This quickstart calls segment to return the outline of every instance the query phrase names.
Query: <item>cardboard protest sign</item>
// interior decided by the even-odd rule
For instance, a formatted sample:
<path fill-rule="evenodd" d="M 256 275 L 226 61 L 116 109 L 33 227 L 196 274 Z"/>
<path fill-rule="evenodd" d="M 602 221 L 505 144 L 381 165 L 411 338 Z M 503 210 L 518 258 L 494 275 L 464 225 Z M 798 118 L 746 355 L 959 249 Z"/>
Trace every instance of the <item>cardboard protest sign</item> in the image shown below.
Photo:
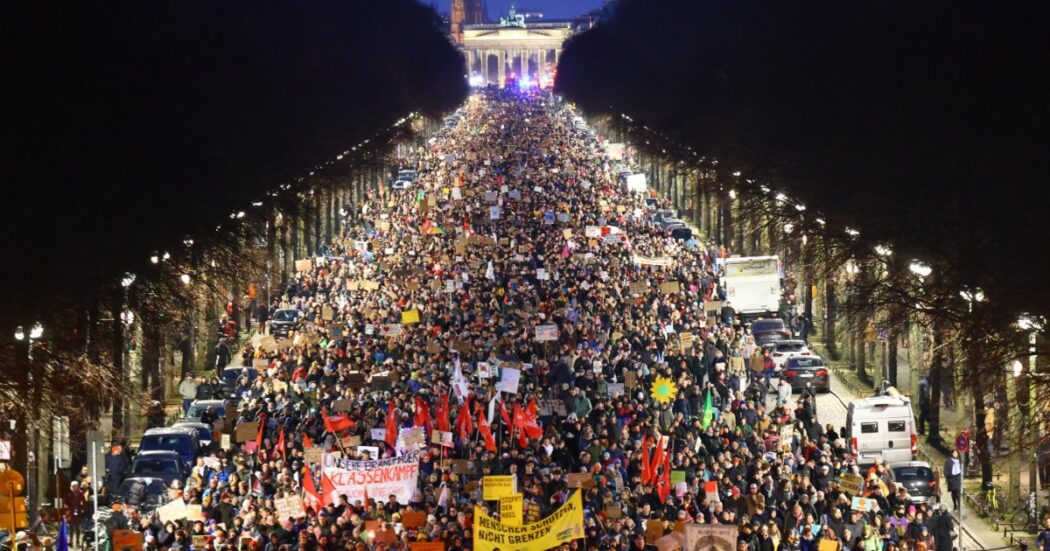
<path fill-rule="evenodd" d="M 185 503 L 182 499 L 176 499 L 156 509 L 156 511 L 162 524 L 169 522 L 186 519 L 188 512 L 187 507 Z"/>
<path fill-rule="evenodd" d="M 668 294 L 674 294 L 680 292 L 680 285 L 678 281 L 670 281 L 661 283 L 660 288 L 661 293 Z"/>
<path fill-rule="evenodd" d="M 843 474 L 840 479 L 839 484 L 840 490 L 852 496 L 860 496 L 864 482 L 863 476 L 852 474 Z"/>
<path fill-rule="evenodd" d="M 305 517 L 306 513 L 302 498 L 298 496 L 287 497 L 274 499 L 274 505 L 277 518 L 281 520 L 291 518 L 295 519 Z"/>
<path fill-rule="evenodd" d="M 204 551 L 209 549 L 208 541 L 209 537 L 207 534 L 193 534 L 191 539 L 191 543 L 194 550 L 200 551 Z"/>
<path fill-rule="evenodd" d="M 594 481 L 592 473 L 589 472 L 585 473 L 568 473 L 568 488 L 582 488 L 586 489 L 596 485 L 596 481 Z"/>
<path fill-rule="evenodd" d="M 332 404 L 332 410 L 338 412 L 346 412 L 351 411 L 353 407 L 353 402 L 350 400 L 344 399 L 335 400 Z"/>
<path fill-rule="evenodd" d="M 677 534 L 672 533 L 657 539 L 654 543 L 658 550 L 659 551 L 674 551 L 682 548 L 683 543 L 680 540 Z"/>
<path fill-rule="evenodd" d="M 685 526 L 685 537 L 686 541 L 685 550 L 701 549 L 713 551 L 736 551 L 739 529 L 736 525 L 728 524 L 706 524 L 690 523 Z"/>
<path fill-rule="evenodd" d="M 307 272 L 313 269 L 313 259 L 303 259 L 301 260 L 295 260 L 295 268 L 297 272 Z"/>
<path fill-rule="evenodd" d="M 878 504 L 872 499 L 854 496 L 851 503 L 851 509 L 856 511 L 867 512 L 874 510 L 878 510 Z"/>
<path fill-rule="evenodd" d="M 496 389 L 501 392 L 505 392 L 517 395 L 520 381 L 520 370 L 512 368 L 503 368 L 500 382 L 496 384 Z"/>
<path fill-rule="evenodd" d="M 606 518 L 614 520 L 622 518 L 623 516 L 622 508 L 620 506 L 612 505 L 607 505 L 604 510 Z"/>
<path fill-rule="evenodd" d="M 656 519 L 649 519 L 646 523 L 646 528 L 644 540 L 649 545 L 655 545 L 656 541 L 664 536 L 665 528 L 663 521 Z"/>
<path fill-rule="evenodd" d="M 636 295 L 642 295 L 648 293 L 649 287 L 646 282 L 639 281 L 630 284 L 629 289 L 631 294 Z"/>
<path fill-rule="evenodd" d="M 236 426 L 235 433 L 235 439 L 237 443 L 241 443 L 253 440 L 257 437 L 259 429 L 259 423 L 255 421 L 242 423 Z"/>
<path fill-rule="evenodd" d="M 637 384 L 637 372 L 633 371 L 624 371 L 624 379 L 626 388 L 633 389 Z"/>
<path fill-rule="evenodd" d="M 186 507 L 187 513 L 186 520 L 190 522 L 205 521 L 205 518 L 203 514 L 202 504 L 187 504 Z"/>
<path fill-rule="evenodd" d="M 690 332 L 683 332 L 678 335 L 680 347 L 680 351 L 685 352 L 692 348 L 693 344 L 693 334 Z"/>
<path fill-rule="evenodd" d="M 625 395 L 625 383 L 611 383 L 607 385 L 607 392 L 608 396 L 613 398 Z"/>
<path fill-rule="evenodd" d="M 460 474 L 470 474 L 472 470 L 469 460 L 463 459 L 454 459 L 449 461 L 451 462 L 453 472 Z"/>
<path fill-rule="evenodd" d="M 304 452 L 305 462 L 309 464 L 318 464 L 323 461 L 324 449 L 320 447 L 313 447 L 311 448 L 307 448 Z"/>
<path fill-rule="evenodd" d="M 444 541 L 427 542 L 409 542 L 409 551 L 445 551 Z"/>

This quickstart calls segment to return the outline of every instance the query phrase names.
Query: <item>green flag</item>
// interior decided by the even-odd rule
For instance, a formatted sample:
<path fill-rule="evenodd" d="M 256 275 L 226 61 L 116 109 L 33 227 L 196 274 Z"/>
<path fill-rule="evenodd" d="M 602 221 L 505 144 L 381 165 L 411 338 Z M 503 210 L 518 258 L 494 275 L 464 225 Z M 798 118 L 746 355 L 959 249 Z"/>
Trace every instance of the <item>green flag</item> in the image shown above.
<path fill-rule="evenodd" d="M 705 430 L 713 423 L 715 416 L 715 410 L 712 403 L 712 397 L 710 387 L 706 394 L 703 410 L 702 426 Z"/>

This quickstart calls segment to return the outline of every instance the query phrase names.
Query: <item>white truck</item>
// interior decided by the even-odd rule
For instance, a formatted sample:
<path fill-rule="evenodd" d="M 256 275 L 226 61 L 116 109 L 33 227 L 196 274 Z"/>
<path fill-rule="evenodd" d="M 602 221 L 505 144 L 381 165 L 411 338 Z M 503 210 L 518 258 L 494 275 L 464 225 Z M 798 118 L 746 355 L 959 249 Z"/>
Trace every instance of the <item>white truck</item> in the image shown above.
<path fill-rule="evenodd" d="M 760 257 L 745 257 L 729 258 L 724 261 L 724 272 L 723 285 L 726 290 L 726 297 L 736 312 L 743 316 L 765 316 L 779 311 L 782 289 L 778 256 L 762 256 Z"/>

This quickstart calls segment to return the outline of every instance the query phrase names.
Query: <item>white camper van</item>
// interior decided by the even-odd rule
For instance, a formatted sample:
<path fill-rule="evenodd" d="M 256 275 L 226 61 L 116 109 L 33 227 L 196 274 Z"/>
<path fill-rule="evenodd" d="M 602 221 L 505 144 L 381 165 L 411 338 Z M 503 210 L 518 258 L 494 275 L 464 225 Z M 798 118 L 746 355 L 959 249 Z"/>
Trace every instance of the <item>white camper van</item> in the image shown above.
<path fill-rule="evenodd" d="M 917 439 L 913 414 L 910 402 L 906 396 L 892 393 L 897 395 L 874 396 L 855 400 L 849 403 L 846 421 L 846 434 L 851 450 L 859 465 L 872 465 L 880 458 L 887 464 L 914 460 L 917 453 Z"/>
<path fill-rule="evenodd" d="M 732 257 L 725 260 L 725 275 L 723 281 L 727 299 L 741 316 L 766 316 L 779 311 L 782 291 L 778 256 L 765 256 L 763 257 Z"/>

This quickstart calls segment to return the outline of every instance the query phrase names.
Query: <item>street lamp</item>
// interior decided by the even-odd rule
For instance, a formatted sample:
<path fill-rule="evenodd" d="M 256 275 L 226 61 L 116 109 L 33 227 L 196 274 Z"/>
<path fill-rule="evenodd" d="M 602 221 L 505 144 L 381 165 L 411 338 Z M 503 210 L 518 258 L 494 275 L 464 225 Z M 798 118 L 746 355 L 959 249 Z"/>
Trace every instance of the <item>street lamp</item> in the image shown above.
<path fill-rule="evenodd" d="M 39 321 L 31 328 L 29 336 L 31 341 L 39 339 L 42 337 L 44 329 Z"/>
<path fill-rule="evenodd" d="M 919 261 L 912 261 L 909 266 L 909 270 L 914 274 L 921 278 L 929 276 L 932 272 L 932 268 L 928 265 Z"/>
<path fill-rule="evenodd" d="M 17 341 L 21 341 L 25 339 L 25 334 L 22 326 L 18 326 L 15 331 L 14 336 Z"/>
<path fill-rule="evenodd" d="M 880 256 L 884 257 L 888 257 L 892 255 L 892 249 L 888 246 L 883 245 L 879 244 L 874 247 L 874 251 Z"/>
<path fill-rule="evenodd" d="M 180 276 L 180 280 L 184 285 L 188 285 L 190 283 L 191 279 L 189 274 L 184 273 Z"/>
<path fill-rule="evenodd" d="M 121 281 L 121 286 L 125 289 L 129 288 L 136 280 L 136 274 L 129 272 L 124 275 Z"/>
<path fill-rule="evenodd" d="M 846 228 L 845 229 L 845 233 L 849 236 L 855 238 L 857 237 L 861 234 L 858 230 L 848 227 Z"/>

